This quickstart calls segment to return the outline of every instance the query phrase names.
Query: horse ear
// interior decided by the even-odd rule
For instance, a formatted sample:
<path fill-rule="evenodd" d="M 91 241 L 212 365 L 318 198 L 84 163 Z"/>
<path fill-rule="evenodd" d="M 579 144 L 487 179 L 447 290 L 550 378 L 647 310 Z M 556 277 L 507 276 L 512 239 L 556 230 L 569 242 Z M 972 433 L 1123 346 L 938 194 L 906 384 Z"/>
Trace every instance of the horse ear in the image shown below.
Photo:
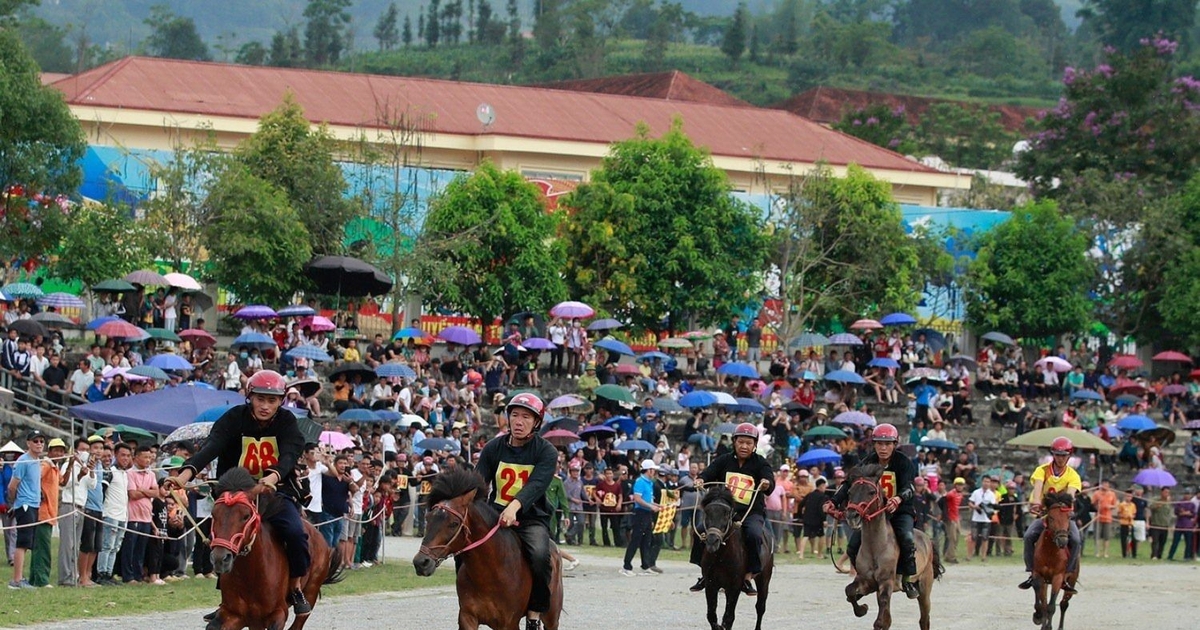
<path fill-rule="evenodd" d="M 473 489 L 461 496 L 463 496 L 467 505 L 469 505 L 475 501 L 476 496 L 478 492 L 478 489 Z"/>

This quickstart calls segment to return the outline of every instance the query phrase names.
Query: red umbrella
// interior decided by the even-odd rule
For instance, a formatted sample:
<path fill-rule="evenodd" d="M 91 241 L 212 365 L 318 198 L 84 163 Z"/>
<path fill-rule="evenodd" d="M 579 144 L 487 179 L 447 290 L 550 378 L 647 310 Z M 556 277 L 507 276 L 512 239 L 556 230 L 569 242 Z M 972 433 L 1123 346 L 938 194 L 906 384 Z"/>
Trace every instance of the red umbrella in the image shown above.
<path fill-rule="evenodd" d="M 1198 369 L 1193 369 L 1189 374 L 1189 378 L 1194 379 L 1200 379 L 1200 368 L 1196 368 Z"/>
<path fill-rule="evenodd" d="M 871 319 L 859 319 L 849 326 L 851 330 L 871 330 L 883 328 L 883 325 L 878 321 Z"/>
<path fill-rule="evenodd" d="M 578 435 L 570 431 L 562 429 L 552 429 L 541 436 L 555 446 L 565 447 L 581 439 Z"/>
<path fill-rule="evenodd" d="M 639 366 L 630 364 L 622 364 L 617 366 L 614 371 L 616 374 L 629 375 L 642 375 Z"/>
<path fill-rule="evenodd" d="M 315 332 L 327 332 L 336 330 L 336 326 L 332 321 L 325 317 L 317 315 L 313 316 L 305 317 L 299 320 L 298 324 L 301 329 L 308 328 Z"/>
<path fill-rule="evenodd" d="M 1132 355 L 1117 355 L 1110 361 L 1109 366 L 1121 369 L 1135 369 L 1143 366 L 1143 361 Z"/>
<path fill-rule="evenodd" d="M 1180 362 L 1193 363 L 1192 359 L 1186 354 L 1176 351 L 1165 351 L 1157 354 L 1152 357 L 1152 360 L 1157 361 L 1163 361 Z"/>
<path fill-rule="evenodd" d="M 122 320 L 114 320 L 101 325 L 95 332 L 106 337 L 111 337 L 131 339 L 143 339 L 149 336 L 144 330 L 140 328 Z"/>
<path fill-rule="evenodd" d="M 186 329 L 178 333 L 179 338 L 190 342 L 197 347 L 208 347 L 216 344 L 216 340 L 211 334 L 204 330 L 200 329 Z"/>

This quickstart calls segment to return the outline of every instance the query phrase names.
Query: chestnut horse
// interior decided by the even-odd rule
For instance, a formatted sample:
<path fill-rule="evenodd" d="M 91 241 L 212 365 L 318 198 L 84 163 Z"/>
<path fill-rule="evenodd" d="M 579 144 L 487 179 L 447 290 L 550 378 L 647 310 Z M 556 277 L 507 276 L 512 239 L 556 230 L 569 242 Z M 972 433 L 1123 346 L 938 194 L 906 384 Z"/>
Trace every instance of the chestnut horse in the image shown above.
<path fill-rule="evenodd" d="M 705 546 L 701 561 L 701 567 L 705 580 L 705 589 L 707 600 L 707 618 L 713 630 L 731 630 L 734 621 L 737 604 L 747 572 L 747 557 L 740 524 L 733 519 L 735 504 L 731 491 L 723 484 L 718 483 L 712 485 L 700 502 L 706 532 L 699 535 Z M 773 554 L 774 542 L 770 526 L 764 529 L 761 563 L 762 570 L 754 580 L 758 592 L 756 606 L 757 622 L 754 630 L 761 630 L 762 619 L 765 612 L 770 583 L 773 572 Z M 725 593 L 725 611 L 719 625 L 716 612 L 718 594 L 723 589 Z"/>
<path fill-rule="evenodd" d="M 219 616 L 208 624 L 207 630 L 283 630 L 288 614 L 289 566 L 283 545 L 263 517 L 280 510 L 280 502 L 292 499 L 270 492 L 264 492 L 248 471 L 241 467 L 231 469 L 221 476 L 216 491 L 217 499 L 212 510 L 211 533 L 211 555 L 219 580 L 221 599 Z M 313 525 L 304 520 L 312 562 L 308 574 L 301 584 L 307 600 L 315 607 L 323 585 L 339 582 L 342 578 L 340 571 L 341 559 L 338 550 L 331 550 Z M 303 615 L 295 618 L 288 630 L 302 630 L 310 615 Z"/>
<path fill-rule="evenodd" d="M 1048 492 L 1043 497 L 1045 529 L 1036 544 L 1034 554 L 1033 588 L 1035 595 L 1035 610 L 1032 622 L 1045 630 L 1051 630 L 1056 601 L 1065 579 L 1074 584 L 1078 576 L 1078 570 L 1068 574 L 1069 540 L 1070 523 L 1074 507 L 1074 500 L 1071 494 Z M 1062 630 L 1064 617 L 1072 595 L 1067 591 L 1059 605 L 1060 610 L 1058 630 Z M 1047 589 L 1050 593 L 1047 601 Z"/>
<path fill-rule="evenodd" d="M 429 577 L 448 556 L 454 555 L 457 575 L 456 583 L 459 606 L 458 624 L 460 630 L 475 630 L 482 624 L 496 630 L 518 630 L 520 622 L 526 617 L 532 582 L 532 573 L 517 535 L 499 526 L 499 514 L 487 503 L 487 487 L 482 477 L 474 471 L 456 469 L 438 474 L 427 498 L 425 535 L 419 551 L 412 559 L 416 574 Z M 558 630 L 563 598 L 561 564 L 557 548 L 551 545 L 550 609 L 540 616 L 545 630 Z"/>
<path fill-rule="evenodd" d="M 844 590 L 856 616 L 863 617 L 868 611 L 867 605 L 858 602 L 861 598 L 871 593 L 876 593 L 879 610 L 874 625 L 874 630 L 887 630 L 891 625 L 891 595 L 899 586 L 897 572 L 899 549 L 892 526 L 887 517 L 885 508 L 887 501 L 880 488 L 880 479 L 885 468 L 876 464 L 852 468 L 845 483 L 851 484 L 845 514 L 847 523 L 854 529 L 861 531 L 861 545 L 854 563 L 856 574 L 853 581 Z M 931 593 L 933 584 L 944 572 L 937 549 L 923 531 L 913 530 L 917 573 L 915 578 L 919 586 L 918 602 L 920 613 L 920 630 L 930 630 Z"/>

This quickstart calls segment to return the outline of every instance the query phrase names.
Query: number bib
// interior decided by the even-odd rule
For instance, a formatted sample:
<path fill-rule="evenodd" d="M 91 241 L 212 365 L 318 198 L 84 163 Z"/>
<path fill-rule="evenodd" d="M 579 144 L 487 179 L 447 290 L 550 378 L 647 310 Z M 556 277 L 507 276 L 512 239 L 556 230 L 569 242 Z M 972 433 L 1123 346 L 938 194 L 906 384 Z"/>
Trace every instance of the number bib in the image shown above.
<path fill-rule="evenodd" d="M 891 471 L 885 471 L 881 477 L 879 482 L 880 488 L 885 500 L 893 498 L 896 494 L 896 485 L 897 485 L 895 473 Z"/>
<path fill-rule="evenodd" d="M 726 474 L 725 484 L 731 492 L 735 501 L 744 505 L 750 505 L 755 485 L 755 479 L 748 475 L 732 472 Z"/>
<path fill-rule="evenodd" d="M 407 490 L 409 487 L 408 481 L 409 477 L 405 475 L 401 475 L 396 478 L 397 485 L 397 489 L 402 490 Z"/>
<path fill-rule="evenodd" d="M 494 486 L 496 490 L 495 504 L 506 506 L 513 501 L 528 480 L 530 475 L 534 469 L 534 465 L 524 465 L 501 462 L 495 475 Z"/>
<path fill-rule="evenodd" d="M 266 437 L 259 439 L 243 436 L 241 453 L 239 460 L 239 466 L 243 467 L 256 479 L 260 479 L 268 468 L 278 465 L 278 444 L 275 437 Z"/>

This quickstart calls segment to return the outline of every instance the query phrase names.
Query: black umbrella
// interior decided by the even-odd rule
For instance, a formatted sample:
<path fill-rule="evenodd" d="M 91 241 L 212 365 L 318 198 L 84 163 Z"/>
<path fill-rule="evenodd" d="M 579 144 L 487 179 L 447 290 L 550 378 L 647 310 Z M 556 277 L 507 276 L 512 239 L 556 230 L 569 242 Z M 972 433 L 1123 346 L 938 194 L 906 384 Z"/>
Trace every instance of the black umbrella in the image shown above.
<path fill-rule="evenodd" d="M 393 283 L 389 277 L 377 268 L 359 259 L 339 256 L 325 256 L 313 260 L 305 265 L 305 274 L 313 283 L 317 292 L 326 295 L 357 297 L 369 295 L 383 295 L 391 290 Z"/>
<path fill-rule="evenodd" d="M 300 393 L 302 397 L 307 398 L 316 395 L 322 388 L 320 382 L 313 378 L 306 378 L 292 381 L 288 383 L 287 388 L 295 387 Z"/>
<path fill-rule="evenodd" d="M 354 375 L 361 375 L 364 382 L 369 382 L 374 381 L 377 377 L 376 371 L 361 362 L 347 362 L 337 367 L 329 373 L 328 378 L 332 381 L 339 375 L 345 375 L 348 380 L 352 379 Z"/>
<path fill-rule="evenodd" d="M 305 439 L 306 443 L 317 444 L 323 427 L 308 417 L 297 417 L 297 425 Z"/>
<path fill-rule="evenodd" d="M 42 323 L 29 319 L 20 319 L 8 325 L 8 329 L 18 331 L 21 336 L 30 337 L 40 336 L 44 337 L 49 337 L 49 332 Z"/>

